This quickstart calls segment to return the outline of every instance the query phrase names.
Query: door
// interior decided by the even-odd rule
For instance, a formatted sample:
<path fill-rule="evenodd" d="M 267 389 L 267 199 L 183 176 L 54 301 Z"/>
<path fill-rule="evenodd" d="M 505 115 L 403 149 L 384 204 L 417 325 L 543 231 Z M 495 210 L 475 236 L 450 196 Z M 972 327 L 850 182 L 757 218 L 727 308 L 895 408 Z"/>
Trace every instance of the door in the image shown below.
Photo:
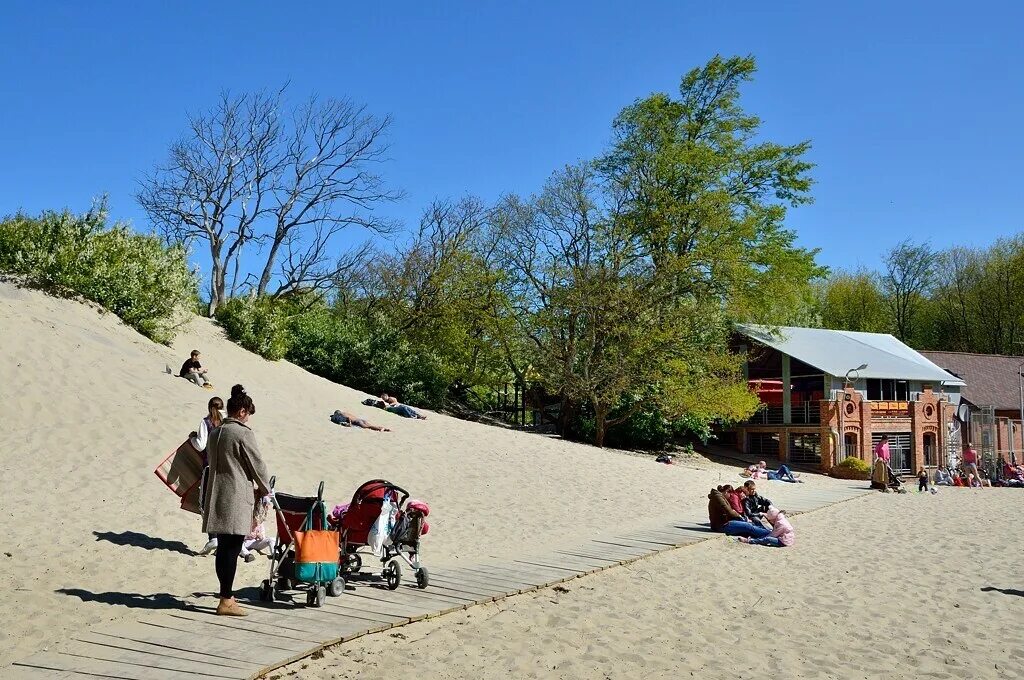
<path fill-rule="evenodd" d="M 873 448 L 880 442 L 883 434 L 887 434 L 889 439 L 890 461 L 890 465 L 896 474 L 913 474 L 915 471 L 911 469 L 913 457 L 912 456 L 912 440 L 911 433 L 907 432 L 905 433 L 878 433 L 872 435 L 872 444 Z"/>
<path fill-rule="evenodd" d="M 819 433 L 790 433 L 790 461 L 795 464 L 804 465 L 820 465 L 821 461 L 821 438 Z"/>
<path fill-rule="evenodd" d="M 749 453 L 763 458 L 766 460 L 778 460 L 779 456 L 779 440 L 780 438 L 778 433 L 751 432 L 749 435 Z"/>

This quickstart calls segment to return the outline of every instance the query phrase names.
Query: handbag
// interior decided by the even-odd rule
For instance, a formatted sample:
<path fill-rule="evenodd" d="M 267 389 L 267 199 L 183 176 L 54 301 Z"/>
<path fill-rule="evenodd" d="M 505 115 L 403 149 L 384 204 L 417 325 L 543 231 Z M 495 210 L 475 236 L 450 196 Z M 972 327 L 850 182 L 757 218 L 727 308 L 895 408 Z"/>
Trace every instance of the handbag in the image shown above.
<path fill-rule="evenodd" d="M 337 578 L 340 543 L 340 534 L 336 531 L 327 530 L 326 511 L 325 504 L 321 500 L 310 509 L 300 530 L 293 533 L 295 546 L 295 576 L 298 581 L 309 583 L 327 583 Z M 320 529 L 314 528 L 318 524 Z"/>

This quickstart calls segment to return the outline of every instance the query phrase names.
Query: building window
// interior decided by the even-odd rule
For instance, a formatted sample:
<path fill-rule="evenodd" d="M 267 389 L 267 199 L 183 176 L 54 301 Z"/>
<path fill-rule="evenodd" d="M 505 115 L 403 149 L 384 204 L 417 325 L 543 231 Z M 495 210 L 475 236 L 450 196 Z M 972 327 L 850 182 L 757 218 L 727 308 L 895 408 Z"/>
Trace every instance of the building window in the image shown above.
<path fill-rule="evenodd" d="M 908 381 L 904 380 L 884 379 L 867 379 L 866 382 L 868 400 L 873 401 L 909 401 L 909 386 Z"/>

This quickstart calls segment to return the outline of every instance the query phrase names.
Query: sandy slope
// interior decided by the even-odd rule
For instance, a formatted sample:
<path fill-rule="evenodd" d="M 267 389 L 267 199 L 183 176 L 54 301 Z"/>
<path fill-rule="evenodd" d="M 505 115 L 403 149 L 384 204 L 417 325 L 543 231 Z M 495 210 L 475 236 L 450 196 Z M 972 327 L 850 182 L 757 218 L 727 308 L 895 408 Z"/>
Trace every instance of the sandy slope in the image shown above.
<path fill-rule="evenodd" d="M 425 542 L 425 563 L 438 565 L 559 545 L 615 526 L 629 529 L 687 506 L 705 506 L 708 487 L 735 478 L 735 470 L 701 461 L 667 467 L 639 457 L 471 423 L 433 414 L 425 421 L 411 421 L 359 405 L 365 395 L 311 375 L 290 364 L 267 362 L 224 340 L 216 325 L 197 318 L 171 349 L 154 344 L 95 308 L 0 283 L 0 537 L 0 582 L 8 586 L 0 602 L 0 665 L 22 657 L 88 624 L 123 616 L 142 617 L 151 609 L 175 605 L 179 597 L 215 588 L 212 560 L 190 555 L 204 542 L 197 517 L 180 511 L 172 494 L 155 477 L 152 469 L 196 427 L 211 394 L 162 371 L 167 364 L 176 371 L 191 348 L 200 348 L 221 396 L 226 397 L 233 382 L 244 382 L 259 409 L 251 424 L 281 491 L 310 495 L 324 479 L 330 501 L 346 500 L 362 480 L 389 477 L 432 504 L 431 531 Z M 336 407 L 349 409 L 395 429 L 391 434 L 340 428 L 327 420 Z M 264 562 L 240 566 L 239 586 L 256 585 L 264 575 Z M 781 501 L 799 489 L 777 490 Z M 836 483 L 816 477 L 808 485 Z"/>
<path fill-rule="evenodd" d="M 1024 575 L 1020 567 L 1024 525 L 1015 519 L 1024 493 L 1014 489 L 950 490 L 936 495 L 871 495 L 795 518 L 797 545 L 783 550 L 744 546 L 723 537 L 567 583 L 568 593 L 548 589 L 363 638 L 329 651 L 322 660 L 305 660 L 274 672 L 279 677 L 320 678 L 396 678 L 412 667 L 420 677 L 450 678 L 927 678 L 946 679 L 1019 678 L 1024 676 Z"/>

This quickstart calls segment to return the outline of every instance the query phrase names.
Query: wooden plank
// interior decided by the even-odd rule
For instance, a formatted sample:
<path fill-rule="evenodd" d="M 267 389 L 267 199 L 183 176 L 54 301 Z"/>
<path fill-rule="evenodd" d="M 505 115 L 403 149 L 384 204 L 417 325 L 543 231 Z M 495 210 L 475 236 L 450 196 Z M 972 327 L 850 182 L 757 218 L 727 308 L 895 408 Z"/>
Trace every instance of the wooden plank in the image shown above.
<path fill-rule="evenodd" d="M 390 595 L 398 601 L 403 601 L 402 598 L 414 597 L 424 601 L 437 602 L 448 604 L 456 604 L 469 605 L 477 603 L 478 599 L 465 594 L 459 595 L 446 593 L 429 588 L 425 589 L 420 589 L 409 582 L 406 587 L 399 586 L 399 588 L 393 591 L 385 587 L 378 587 L 366 589 L 358 589 L 359 593 L 374 592 L 383 595 Z"/>
<path fill-rule="evenodd" d="M 458 573 L 464 573 L 471 577 L 476 577 L 484 581 L 492 583 L 497 586 L 506 587 L 520 591 L 534 589 L 545 584 L 539 580 L 534 579 L 514 578 L 508 575 L 504 572 L 499 572 L 484 568 L 478 568 L 462 567 Z"/>
<path fill-rule="evenodd" d="M 240 647 L 235 643 L 234 649 L 227 648 L 227 643 L 216 653 L 206 653 L 196 650 L 182 650 L 155 643 L 138 641 L 106 634 L 86 631 L 75 636 L 74 641 L 105 647 L 112 647 L 130 650 L 156 656 L 168 656 L 179 659 L 186 659 L 216 667 L 222 667 L 246 670 L 251 674 L 261 668 L 262 664 L 252 659 L 238 660 L 231 657 L 244 656 L 239 653 Z"/>
<path fill-rule="evenodd" d="M 582 567 L 568 564 L 564 561 L 553 563 L 550 555 L 537 557 L 531 556 L 525 556 L 519 559 L 497 561 L 487 564 L 502 566 L 512 569 L 517 573 L 525 573 L 546 580 L 561 580 L 586 573 Z"/>
<path fill-rule="evenodd" d="M 669 547 L 662 544 L 651 541 L 646 541 L 638 538 L 630 537 L 607 537 L 609 538 L 594 539 L 594 543 L 612 545 L 622 547 L 629 547 L 639 551 L 642 550 L 647 554 L 654 554 L 663 551 Z"/>
<path fill-rule="evenodd" d="M 285 631 L 276 626 L 245 618 L 244 623 L 233 617 L 217 617 L 210 620 L 201 620 L 172 614 L 164 619 L 147 619 L 147 624 L 187 633 L 196 633 L 216 639 L 229 640 L 248 644 L 257 639 L 261 640 L 260 644 L 280 651 L 294 651 L 307 648 L 311 644 L 320 644 L 315 640 L 291 631 Z M 274 635 L 275 639 L 269 642 L 264 638 L 266 634 Z"/>
<path fill-rule="evenodd" d="M 364 591 L 353 595 L 353 597 L 360 597 L 371 601 L 417 608 L 426 618 L 463 609 L 474 604 L 463 601 L 451 601 L 440 598 L 431 598 L 418 596 L 407 593 L 398 594 L 398 591 Z"/>
<path fill-rule="evenodd" d="M 245 668 L 215 664 L 164 654 L 143 652 L 123 646 L 74 641 L 62 645 L 60 654 L 99 661 L 128 665 L 145 669 L 159 669 L 176 672 L 186 676 L 191 675 L 216 679 L 245 680 L 254 674 L 263 664 L 249 665 Z"/>
<path fill-rule="evenodd" d="M 78 673 L 26 666 L 16 662 L 10 667 L 4 670 L 14 674 L 8 676 L 14 680 L 87 680 L 92 676 L 86 676 Z"/>
<path fill-rule="evenodd" d="M 617 557 L 611 556 L 603 556 L 599 555 L 595 552 L 578 549 L 573 549 L 569 550 L 555 550 L 555 556 L 571 556 L 579 558 L 584 561 L 589 561 L 593 563 L 595 567 L 606 567 L 620 564 L 623 560 Z"/>
<path fill-rule="evenodd" d="M 241 639 L 228 639 L 215 637 L 209 633 L 207 629 L 193 627 L 182 630 L 166 628 L 145 622 L 127 622 L 104 627 L 92 632 L 114 639 L 157 645 L 173 651 L 193 652 L 221 658 L 226 661 L 245 661 L 249 659 L 258 663 L 273 661 L 282 654 L 307 649 L 310 643 L 303 643 L 301 647 L 293 650 L 282 649 L 278 647 L 269 647 L 263 643 L 273 644 L 274 640 L 270 635 L 252 633 Z M 248 656 L 244 651 L 247 645 L 253 646 L 257 651 Z"/>
<path fill-rule="evenodd" d="M 431 583 L 440 583 L 454 587 L 462 588 L 474 592 L 485 592 L 497 598 L 517 594 L 521 591 L 518 588 L 497 584 L 482 577 L 466 574 L 460 574 L 455 576 L 445 575 L 431 575 Z"/>
<path fill-rule="evenodd" d="M 366 627 L 366 621 L 349 617 L 338 611 L 325 608 L 307 608 L 291 610 L 286 612 L 270 613 L 255 607 L 247 607 L 243 602 L 242 607 L 251 612 L 260 612 L 261 619 L 270 624 L 295 628 L 301 626 L 315 629 L 319 644 L 330 644 L 345 636 Z"/>
<path fill-rule="evenodd" d="M 580 547 L 588 552 L 597 551 L 598 554 L 606 554 L 627 560 L 650 555 L 653 551 L 648 548 L 641 548 L 633 546 L 626 546 L 607 543 L 600 543 L 596 541 L 592 541 Z"/>
<path fill-rule="evenodd" d="M 159 668 L 92 659 L 55 652 L 42 652 L 17 665 L 60 671 L 68 671 L 101 678 L 113 678 L 119 680 L 216 680 L 219 676 L 207 674 L 203 675 Z"/>
<path fill-rule="evenodd" d="M 428 589 L 434 590 L 440 590 L 447 593 L 460 594 L 475 597 L 479 601 L 493 600 L 495 597 L 504 596 L 505 591 L 496 589 L 489 590 L 481 586 L 473 586 L 462 583 L 452 583 L 442 579 L 435 579 L 432 575 Z M 405 587 L 415 587 L 410 585 Z"/>
<path fill-rule="evenodd" d="M 355 593 L 347 593 L 344 606 L 382 614 L 401 616 L 411 622 L 423 619 L 435 612 L 436 608 L 432 606 L 416 605 L 376 599 Z"/>

